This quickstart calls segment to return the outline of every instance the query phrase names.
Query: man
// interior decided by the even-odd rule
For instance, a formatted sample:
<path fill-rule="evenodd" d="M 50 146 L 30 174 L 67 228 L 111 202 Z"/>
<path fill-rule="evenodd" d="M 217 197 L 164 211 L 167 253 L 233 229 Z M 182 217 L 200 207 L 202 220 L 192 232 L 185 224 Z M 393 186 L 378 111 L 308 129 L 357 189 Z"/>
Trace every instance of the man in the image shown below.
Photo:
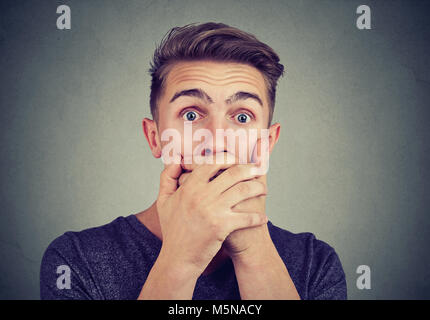
<path fill-rule="evenodd" d="M 280 135 L 280 124 L 271 124 L 275 102 L 276 84 L 283 71 L 278 55 L 268 46 L 249 34 L 223 24 L 207 23 L 198 25 L 193 24 L 171 30 L 156 50 L 150 71 L 152 78 L 150 103 L 153 119 L 143 119 L 143 130 L 154 157 L 163 159 L 164 167 L 160 179 L 158 198 L 150 208 L 138 214 L 118 218 L 107 225 L 78 232 L 68 232 L 51 243 L 44 255 L 41 268 L 41 298 L 46 299 L 346 299 L 346 283 L 342 266 L 333 248 L 308 233 L 294 234 L 275 226 L 268 221 L 265 208 L 267 190 L 265 170 L 268 165 L 268 158 Z M 59 276 L 56 271 L 60 265 L 70 269 L 70 280 L 68 288 L 58 284 Z M 246 134 L 246 140 L 235 141 L 241 138 L 241 134 Z"/>

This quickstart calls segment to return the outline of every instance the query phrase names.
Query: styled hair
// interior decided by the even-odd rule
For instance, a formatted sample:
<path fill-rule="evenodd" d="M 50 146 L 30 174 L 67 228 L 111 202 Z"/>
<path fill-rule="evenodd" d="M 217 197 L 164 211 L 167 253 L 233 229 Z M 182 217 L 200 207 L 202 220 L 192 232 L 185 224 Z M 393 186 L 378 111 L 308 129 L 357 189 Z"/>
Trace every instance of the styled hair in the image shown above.
<path fill-rule="evenodd" d="M 149 71 L 152 78 L 150 98 L 150 106 L 153 119 L 158 123 L 158 113 L 157 104 L 160 97 L 164 94 L 165 82 L 168 72 L 175 62 L 185 61 L 208 60 L 242 63 L 252 66 L 259 70 L 262 74 L 266 84 L 269 103 L 269 126 L 272 120 L 275 103 L 276 87 L 278 79 L 284 72 L 284 66 L 279 63 L 279 58 L 272 48 L 261 42 L 253 35 L 222 23 L 209 22 L 202 24 L 189 24 L 182 27 L 174 27 L 164 36 L 160 44 L 155 50 Z"/>

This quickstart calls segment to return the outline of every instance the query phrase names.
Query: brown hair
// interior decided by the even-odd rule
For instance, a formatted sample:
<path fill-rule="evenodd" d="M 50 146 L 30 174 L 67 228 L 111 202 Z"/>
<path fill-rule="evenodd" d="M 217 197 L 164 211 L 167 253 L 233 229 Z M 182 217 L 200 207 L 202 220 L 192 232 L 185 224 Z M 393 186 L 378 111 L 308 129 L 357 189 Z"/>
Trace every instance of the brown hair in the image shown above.
<path fill-rule="evenodd" d="M 265 80 L 269 99 L 269 126 L 272 119 L 275 103 L 276 87 L 279 77 L 283 75 L 284 71 L 284 66 L 279 63 L 279 58 L 272 48 L 258 40 L 255 36 L 225 24 L 209 22 L 202 24 L 189 24 L 182 27 L 177 27 L 173 28 L 165 35 L 160 44 L 154 52 L 153 61 L 150 65 L 149 71 L 152 78 L 150 98 L 150 106 L 153 119 L 158 123 L 158 116 L 157 103 L 164 91 L 164 84 L 169 68 L 173 63 L 178 61 L 211 60 L 244 63 L 253 66 L 261 72 Z"/>

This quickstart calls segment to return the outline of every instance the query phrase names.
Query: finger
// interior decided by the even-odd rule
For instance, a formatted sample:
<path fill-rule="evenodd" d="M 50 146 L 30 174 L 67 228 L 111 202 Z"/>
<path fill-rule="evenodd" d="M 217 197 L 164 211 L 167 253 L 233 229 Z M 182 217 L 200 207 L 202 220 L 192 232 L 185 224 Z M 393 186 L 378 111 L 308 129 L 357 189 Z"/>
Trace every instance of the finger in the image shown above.
<path fill-rule="evenodd" d="M 240 182 L 235 185 L 226 191 L 221 195 L 222 200 L 221 201 L 226 204 L 230 208 L 231 208 L 242 201 L 259 196 L 265 195 L 267 194 L 266 185 L 260 181 L 254 180 L 250 180 L 248 181 Z"/>
<path fill-rule="evenodd" d="M 267 195 L 260 195 L 262 196 L 258 196 L 251 198 L 247 199 L 231 207 L 231 211 L 236 212 L 248 212 L 265 213 L 265 199 Z"/>
<path fill-rule="evenodd" d="M 235 157 L 231 154 L 226 152 L 222 152 L 209 156 L 194 156 L 194 160 L 196 164 L 191 174 L 188 179 L 194 183 L 202 183 L 200 182 L 208 183 L 210 179 L 216 175 L 220 170 L 224 170 L 234 165 L 236 161 Z"/>
<path fill-rule="evenodd" d="M 178 186 L 178 179 L 182 171 L 181 164 L 172 163 L 166 165 L 160 176 L 160 185 L 159 196 L 168 195 L 172 194 L 173 193 L 177 190 Z"/>
<path fill-rule="evenodd" d="M 189 173 L 185 172 L 187 173 L 182 173 L 179 178 L 179 181 L 178 179 L 179 186 L 183 185 L 191 173 Z"/>
<path fill-rule="evenodd" d="M 268 218 L 265 214 L 255 213 L 233 212 L 229 214 L 227 221 L 227 227 L 230 233 L 236 230 L 259 226 L 264 224 L 268 222 Z"/>
<path fill-rule="evenodd" d="M 222 193 L 224 192 L 238 183 L 242 181 L 250 180 L 259 176 L 259 171 L 254 169 L 256 169 L 256 164 L 241 164 L 235 165 L 230 167 L 223 172 L 216 178 L 210 182 L 210 188 L 215 192 Z"/>

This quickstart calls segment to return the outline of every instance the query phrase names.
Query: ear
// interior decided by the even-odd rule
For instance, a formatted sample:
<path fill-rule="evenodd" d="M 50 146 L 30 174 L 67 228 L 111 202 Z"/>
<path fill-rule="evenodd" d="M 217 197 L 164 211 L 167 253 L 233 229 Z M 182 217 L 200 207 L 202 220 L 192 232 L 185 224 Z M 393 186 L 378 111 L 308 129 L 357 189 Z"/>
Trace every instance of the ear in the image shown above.
<path fill-rule="evenodd" d="M 152 153 L 155 158 L 160 158 L 161 156 L 161 145 L 159 137 L 157 125 L 156 125 L 155 121 L 147 118 L 144 118 L 142 122 L 142 123 L 144 134 L 148 143 Z"/>
<path fill-rule="evenodd" d="M 280 134 L 280 127 L 281 127 L 279 123 L 275 123 L 269 127 L 269 154 L 271 154 L 275 145 L 277 142 L 279 138 Z"/>

